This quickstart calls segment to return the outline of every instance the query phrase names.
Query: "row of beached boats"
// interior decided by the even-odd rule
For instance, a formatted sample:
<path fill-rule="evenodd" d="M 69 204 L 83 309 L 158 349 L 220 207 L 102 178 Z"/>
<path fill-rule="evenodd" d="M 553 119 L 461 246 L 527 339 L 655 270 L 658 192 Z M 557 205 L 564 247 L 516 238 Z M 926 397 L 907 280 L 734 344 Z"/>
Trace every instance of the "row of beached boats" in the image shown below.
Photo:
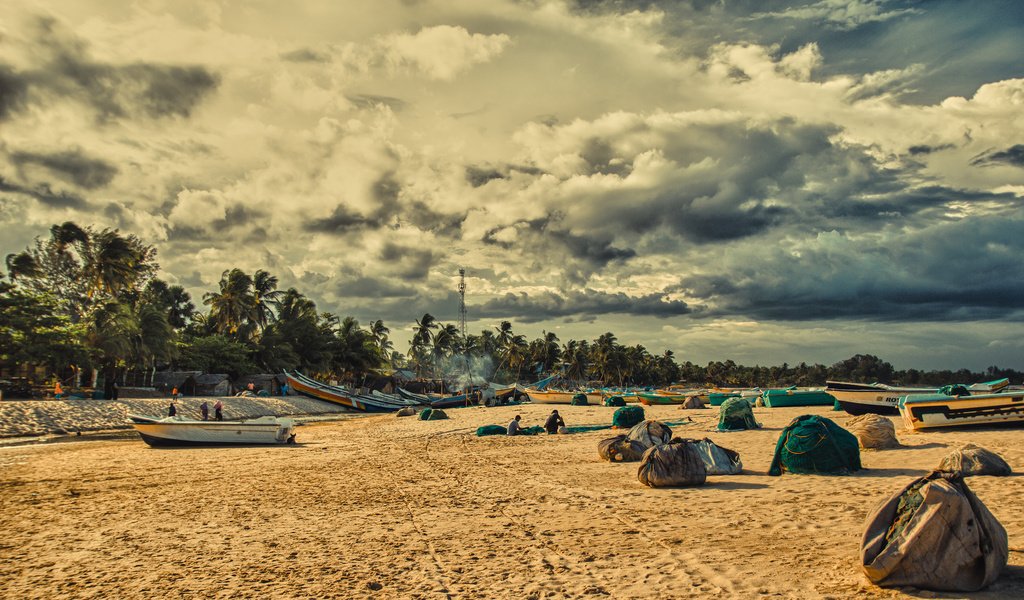
<path fill-rule="evenodd" d="M 1010 389 L 1007 378 L 969 385 L 945 386 L 941 388 L 909 387 L 829 381 L 824 389 L 761 389 L 757 388 L 663 389 L 596 388 L 586 389 L 549 389 L 553 376 L 528 386 L 489 384 L 488 396 L 503 398 L 518 392 L 537 404 L 572 404 L 576 403 L 599 404 L 616 395 L 626 403 L 654 405 L 695 403 L 717 406 L 732 398 L 741 398 L 769 408 L 796 406 L 833 406 L 854 415 L 866 414 L 901 415 L 906 427 L 913 430 L 940 427 L 1024 422 L 1024 389 Z M 231 421 L 197 421 L 178 416 L 162 418 L 130 415 L 130 420 L 145 441 L 152 446 L 181 445 L 278 444 L 295 442 L 294 423 L 291 419 L 271 417 Z M 483 390 L 447 396 L 414 393 L 399 387 L 393 395 L 377 391 L 363 393 L 321 382 L 297 372 L 285 372 L 288 384 L 297 394 L 343 406 L 357 412 L 392 412 L 406 408 L 453 408 L 479 403 Z"/>

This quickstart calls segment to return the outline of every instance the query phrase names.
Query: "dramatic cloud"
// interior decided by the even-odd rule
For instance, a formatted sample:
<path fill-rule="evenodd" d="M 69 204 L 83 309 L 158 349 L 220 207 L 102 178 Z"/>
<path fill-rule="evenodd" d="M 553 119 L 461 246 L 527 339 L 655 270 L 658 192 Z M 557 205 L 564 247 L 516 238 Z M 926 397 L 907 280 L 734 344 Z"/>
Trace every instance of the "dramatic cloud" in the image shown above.
<path fill-rule="evenodd" d="M 467 269 L 470 330 L 487 329 L 508 318 L 527 336 L 555 330 L 563 340 L 589 338 L 611 329 L 625 343 L 642 343 L 654 352 L 671 347 L 682 360 L 734 358 L 763 363 L 837 360 L 859 352 L 875 353 L 904 367 L 983 367 L 1024 360 L 1019 229 L 1024 217 L 1024 85 L 1019 66 L 1024 47 L 1015 1 L 814 0 L 661 2 L 577 0 L 329 3 L 250 7 L 190 0 L 140 3 L 127 10 L 91 0 L 14 0 L 0 7 L 0 221 L 4 253 L 19 251 L 54 224 L 70 220 L 128 231 L 157 246 L 165 280 L 185 285 L 196 298 L 213 288 L 225 268 L 267 269 L 332 313 L 386 321 L 402 350 L 412 321 L 427 311 L 446 322 L 458 318 L 457 272 Z M 959 355 L 937 341 L 962 338 Z"/>

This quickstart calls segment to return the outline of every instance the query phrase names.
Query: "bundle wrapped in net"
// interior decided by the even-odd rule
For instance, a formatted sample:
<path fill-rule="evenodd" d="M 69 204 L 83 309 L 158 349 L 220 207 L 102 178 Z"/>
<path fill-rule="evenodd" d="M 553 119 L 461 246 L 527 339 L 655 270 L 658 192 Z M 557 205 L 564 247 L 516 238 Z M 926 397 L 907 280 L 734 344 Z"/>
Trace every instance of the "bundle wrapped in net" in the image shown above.
<path fill-rule="evenodd" d="M 938 471 L 960 474 L 964 476 L 986 475 L 1001 476 L 1007 476 L 1012 474 L 1012 470 L 1008 463 L 997 454 L 981 447 L 968 443 L 944 457 L 937 468 Z"/>
<path fill-rule="evenodd" d="M 441 409 L 425 408 L 419 413 L 419 420 L 434 420 L 449 419 L 448 415 Z"/>
<path fill-rule="evenodd" d="M 982 589 L 996 580 L 1007 564 L 1009 548 L 1006 530 L 969 488 L 959 474 L 943 473 L 936 471 L 905 486 L 880 505 L 867 519 L 861 545 L 861 561 L 864 572 L 873 583 L 885 587 L 911 586 L 924 589 L 943 591 L 970 592 Z"/>
<path fill-rule="evenodd" d="M 622 407 L 626 406 L 625 399 L 621 396 L 612 396 L 604 399 L 604 406 L 613 407 Z"/>
<path fill-rule="evenodd" d="M 816 415 L 803 415 L 795 419 L 781 432 L 768 475 L 781 475 L 784 471 L 799 474 L 847 474 L 861 469 L 859 450 L 859 443 L 856 437 L 829 419 Z"/>
<path fill-rule="evenodd" d="M 492 424 L 479 427 L 476 431 L 476 435 L 480 437 L 495 435 L 507 435 L 507 427 Z"/>
<path fill-rule="evenodd" d="M 719 431 L 734 431 L 760 428 L 761 426 L 754 418 L 752 408 L 749 402 L 745 398 L 735 397 L 724 401 L 720 408 L 720 418 L 718 428 Z"/>
<path fill-rule="evenodd" d="M 643 421 L 645 416 L 644 409 L 640 406 L 626 406 L 619 408 L 614 412 L 612 420 L 612 426 L 617 428 L 628 429 Z"/>
<path fill-rule="evenodd" d="M 570 405 L 579 406 L 588 406 L 589 404 L 588 399 L 586 394 L 582 393 L 578 393 L 573 396 L 571 400 Z"/>

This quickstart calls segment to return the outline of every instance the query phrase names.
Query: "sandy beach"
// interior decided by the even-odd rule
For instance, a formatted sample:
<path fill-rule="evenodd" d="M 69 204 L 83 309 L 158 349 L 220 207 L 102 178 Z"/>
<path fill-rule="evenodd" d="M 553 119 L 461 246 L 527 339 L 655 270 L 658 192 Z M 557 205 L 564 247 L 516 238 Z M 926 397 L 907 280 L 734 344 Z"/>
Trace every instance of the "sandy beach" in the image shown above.
<path fill-rule="evenodd" d="M 795 415 L 823 414 L 842 424 L 850 417 L 821 408 L 754 409 L 763 430 L 715 434 L 718 409 L 683 411 L 674 406 L 646 407 L 648 417 L 669 421 L 692 417 L 692 424 L 672 428 L 680 436 L 709 438 L 740 453 L 746 470 L 742 475 L 711 477 L 703 488 L 650 489 L 636 481 L 637 464 L 610 464 L 599 459 L 596 444 L 614 431 L 531 437 L 475 437 L 478 425 L 507 423 L 518 412 L 527 425 L 540 424 L 552 406 L 451 409 L 449 420 L 427 421 L 385 415 L 301 426 L 297 446 L 156 450 L 134 438 L 0 447 L 0 593 L 6 598 L 698 598 L 961 598 L 1024 598 L 1024 517 L 1020 512 L 1023 478 L 970 477 L 968 484 L 1009 531 L 1010 565 L 991 588 L 972 595 L 881 589 L 870 585 L 859 569 L 859 544 L 867 512 L 913 477 L 924 475 L 960 443 L 974 442 L 1002 455 L 1017 472 L 1024 471 L 1021 429 L 989 429 L 910 434 L 897 426 L 903 449 L 862 452 L 863 471 L 851 476 L 766 475 L 779 432 Z M 613 408 L 558 406 L 569 425 L 609 424 Z"/>

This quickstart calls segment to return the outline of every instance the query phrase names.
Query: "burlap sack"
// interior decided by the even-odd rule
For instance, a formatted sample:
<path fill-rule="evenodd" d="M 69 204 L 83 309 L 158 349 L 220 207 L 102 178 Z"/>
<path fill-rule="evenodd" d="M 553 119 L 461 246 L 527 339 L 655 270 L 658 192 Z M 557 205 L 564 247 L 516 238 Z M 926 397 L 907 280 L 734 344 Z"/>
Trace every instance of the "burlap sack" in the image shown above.
<path fill-rule="evenodd" d="M 945 472 L 958 473 L 964 476 L 988 475 L 999 476 L 1007 476 L 1012 474 L 1012 470 L 1008 463 L 997 454 L 981 447 L 968 443 L 943 458 L 936 470 Z"/>
<path fill-rule="evenodd" d="M 879 506 L 867 519 L 861 546 L 862 567 L 871 582 L 884 587 L 911 586 L 929 590 L 967 592 L 983 589 L 997 579 L 1008 561 L 1008 541 L 1005 529 L 968 487 L 961 476 L 936 471 L 907 485 Z"/>
<path fill-rule="evenodd" d="M 672 437 L 672 433 L 670 428 L 659 421 L 651 420 L 646 420 L 631 428 L 626 435 L 628 439 L 634 440 L 640 442 L 647 448 L 658 445 L 668 443 Z"/>
<path fill-rule="evenodd" d="M 706 480 L 706 471 L 703 460 L 692 442 L 685 442 L 678 443 L 671 443 L 653 446 L 644 453 L 637 475 L 640 482 L 651 487 L 666 487 L 699 486 L 704 484 Z"/>
<path fill-rule="evenodd" d="M 620 435 L 603 440 L 598 445 L 598 453 L 601 458 L 613 462 L 635 462 L 640 460 L 647 448 L 639 442 L 627 439 L 626 435 Z"/>
<path fill-rule="evenodd" d="M 894 423 L 889 419 L 880 415 L 869 413 L 854 417 L 847 421 L 845 428 L 856 436 L 861 448 L 870 449 L 876 449 L 899 448 L 900 444 L 896 436 Z"/>

